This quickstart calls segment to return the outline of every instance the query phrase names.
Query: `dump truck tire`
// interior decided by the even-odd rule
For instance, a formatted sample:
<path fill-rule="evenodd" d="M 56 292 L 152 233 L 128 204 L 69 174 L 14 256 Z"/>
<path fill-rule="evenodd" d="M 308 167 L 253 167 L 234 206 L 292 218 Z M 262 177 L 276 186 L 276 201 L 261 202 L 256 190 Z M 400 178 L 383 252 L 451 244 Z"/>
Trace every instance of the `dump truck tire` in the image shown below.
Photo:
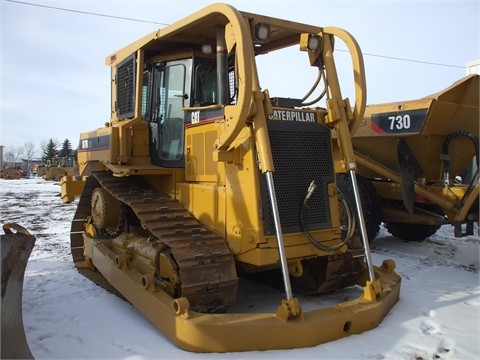
<path fill-rule="evenodd" d="M 396 237 L 404 240 L 415 241 L 422 241 L 436 233 L 440 226 L 418 224 L 393 222 L 389 222 L 385 224 L 385 226 L 389 233 Z"/>
<path fill-rule="evenodd" d="M 356 176 L 360 194 L 365 224 L 369 242 L 372 242 L 375 237 L 378 234 L 381 222 L 381 200 L 373 184 L 367 179 L 357 174 Z M 352 185 L 350 175 L 346 173 L 337 174 L 337 185 L 355 215 L 356 225 L 356 229 L 359 230 L 359 222 L 355 203 L 355 199 Z"/>

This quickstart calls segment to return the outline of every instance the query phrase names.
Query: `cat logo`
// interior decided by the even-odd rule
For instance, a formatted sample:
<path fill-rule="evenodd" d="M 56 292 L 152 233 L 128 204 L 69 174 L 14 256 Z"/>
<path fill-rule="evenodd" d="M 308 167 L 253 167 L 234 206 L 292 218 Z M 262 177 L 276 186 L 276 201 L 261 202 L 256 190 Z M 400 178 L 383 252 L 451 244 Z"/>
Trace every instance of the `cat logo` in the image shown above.
<path fill-rule="evenodd" d="M 273 110 L 273 114 L 268 118 L 271 120 L 294 121 L 305 122 L 316 122 L 316 116 L 315 112 L 309 112 L 290 110 Z"/>

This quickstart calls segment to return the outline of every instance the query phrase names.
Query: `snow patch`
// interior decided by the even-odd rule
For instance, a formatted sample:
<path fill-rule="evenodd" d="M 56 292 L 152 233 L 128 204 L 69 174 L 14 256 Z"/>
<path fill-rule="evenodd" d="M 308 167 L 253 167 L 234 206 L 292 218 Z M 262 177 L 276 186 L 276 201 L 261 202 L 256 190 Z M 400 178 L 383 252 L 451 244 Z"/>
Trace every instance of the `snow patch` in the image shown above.
<path fill-rule="evenodd" d="M 195 354 L 178 349 L 131 305 L 92 283 L 77 272 L 72 264 L 69 245 L 70 222 L 77 204 L 61 204 L 59 184 L 38 179 L 6 180 L 0 179 L 0 219 L 2 223 L 16 221 L 34 234 L 37 240 L 26 270 L 23 301 L 24 319 L 27 338 L 34 356 L 43 359 L 129 359 L 133 360 L 157 358 L 206 359 L 251 359 L 264 358 L 287 359 L 419 359 L 479 359 L 480 318 L 479 251 L 479 236 L 454 238 L 452 226 L 444 226 L 435 235 L 423 242 L 406 242 L 390 236 L 383 228 L 372 244 L 372 260 L 377 265 L 389 257 L 396 262 L 396 270 L 402 277 L 402 287 L 399 301 L 378 327 L 370 331 L 311 348 L 290 350 L 217 354 Z M 284 294 L 272 290 L 266 293 L 261 303 L 253 302 L 251 294 L 263 290 L 251 284 L 238 292 L 241 302 L 236 306 L 258 311 L 276 309 Z M 301 301 L 302 307 L 326 306 L 336 299 L 327 296 L 309 297 Z M 343 300 L 356 297 L 355 289 L 347 290 L 339 295 Z"/>

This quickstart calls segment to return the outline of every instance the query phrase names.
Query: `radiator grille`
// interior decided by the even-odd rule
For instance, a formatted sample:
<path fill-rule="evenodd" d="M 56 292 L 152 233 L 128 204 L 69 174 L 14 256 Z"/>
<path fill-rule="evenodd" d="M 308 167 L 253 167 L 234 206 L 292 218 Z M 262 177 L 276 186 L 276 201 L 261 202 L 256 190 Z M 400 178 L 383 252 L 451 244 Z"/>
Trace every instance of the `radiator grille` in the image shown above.
<path fill-rule="evenodd" d="M 123 61 L 117 66 L 116 83 L 116 106 L 119 119 L 131 117 L 134 115 L 135 93 L 135 56 L 133 55 Z"/>
<path fill-rule="evenodd" d="M 273 176 L 283 233 L 301 232 L 300 219 L 300 211 L 310 183 L 315 180 L 317 187 L 308 203 L 308 210 L 305 222 L 309 230 L 325 229 L 331 227 L 330 209 L 327 188 L 327 184 L 334 181 L 334 175 L 330 134 L 330 130 L 321 124 L 274 120 L 267 120 L 275 170 Z M 276 234 L 271 205 L 264 175 L 261 175 L 262 197 L 262 210 L 266 236 Z"/>

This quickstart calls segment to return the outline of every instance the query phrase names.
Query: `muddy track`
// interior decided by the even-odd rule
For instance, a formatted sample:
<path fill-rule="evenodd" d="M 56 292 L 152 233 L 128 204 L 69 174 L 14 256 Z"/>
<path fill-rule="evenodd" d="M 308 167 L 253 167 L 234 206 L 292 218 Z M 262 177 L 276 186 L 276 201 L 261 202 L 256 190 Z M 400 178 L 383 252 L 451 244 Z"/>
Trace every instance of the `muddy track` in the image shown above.
<path fill-rule="evenodd" d="M 157 192 L 153 189 L 140 177 L 133 177 L 116 178 L 105 172 L 95 172 L 88 178 L 73 221 L 71 231 L 71 249 L 74 262 L 81 273 L 108 290 L 112 290 L 110 285 L 97 273 L 88 267 L 83 255 L 83 239 L 82 234 L 85 222 L 90 213 L 90 201 L 93 190 L 100 185 L 112 195 L 131 208 L 145 228 L 155 237 L 169 247 L 178 266 L 181 280 L 181 296 L 188 298 L 193 310 L 210 312 L 221 311 L 234 302 L 238 280 L 236 275 L 234 259 L 224 239 L 202 225 L 177 201 L 172 199 L 168 196 Z"/>
<path fill-rule="evenodd" d="M 100 186 L 133 210 L 145 229 L 170 248 L 178 266 L 181 280 L 181 295 L 188 298 L 194 310 L 207 312 L 224 311 L 226 306 L 234 303 L 238 281 L 235 269 L 235 261 L 224 238 L 204 227 L 177 201 L 155 190 L 140 177 L 130 177 L 116 178 L 106 172 L 94 172 L 87 180 L 71 225 L 71 252 L 75 265 L 80 273 L 110 292 L 120 295 L 100 273 L 91 268 L 85 260 L 83 250 L 83 234 L 86 222 L 91 213 L 91 199 L 94 189 Z M 323 258 L 326 263 L 321 281 L 307 292 L 327 292 L 353 285 L 363 267 L 363 249 L 356 248 L 344 254 L 337 254 Z M 317 278 L 318 274 L 312 274 L 312 278 Z"/>

